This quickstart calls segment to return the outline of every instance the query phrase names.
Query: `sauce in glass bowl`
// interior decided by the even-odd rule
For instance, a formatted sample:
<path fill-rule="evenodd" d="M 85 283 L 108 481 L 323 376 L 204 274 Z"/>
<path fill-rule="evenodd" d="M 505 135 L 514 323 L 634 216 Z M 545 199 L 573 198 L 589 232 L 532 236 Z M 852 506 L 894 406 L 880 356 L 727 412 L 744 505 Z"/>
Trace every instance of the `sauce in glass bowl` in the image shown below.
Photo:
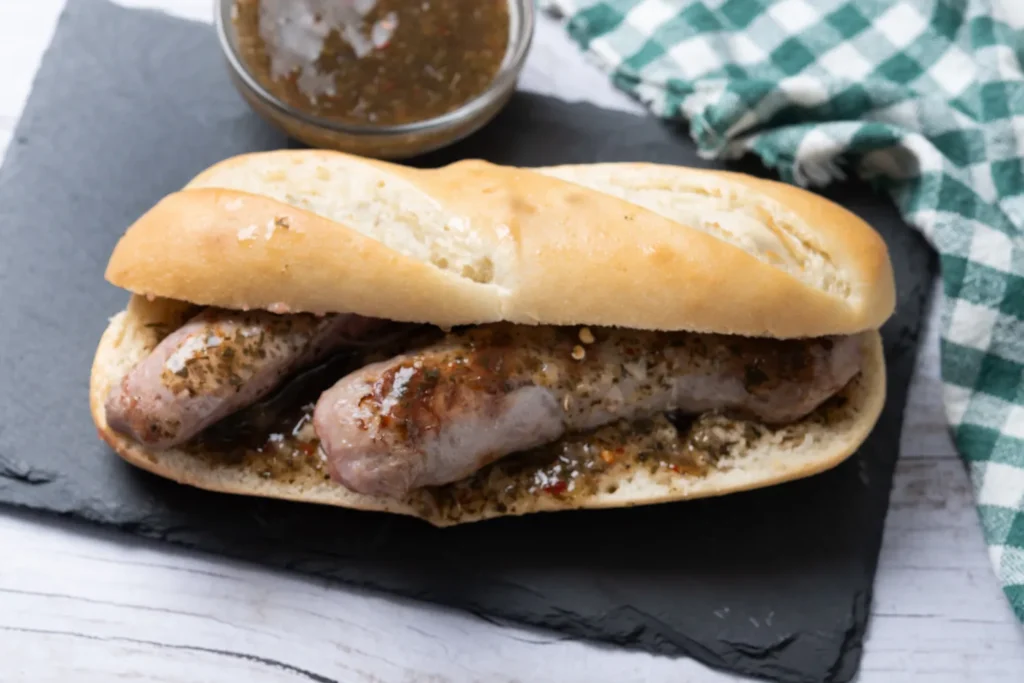
<path fill-rule="evenodd" d="M 401 125 L 436 118 L 460 108 L 487 90 L 505 63 L 510 43 L 509 0 L 236 0 L 231 13 L 240 58 L 255 79 L 281 102 L 317 118 L 349 125 Z"/>

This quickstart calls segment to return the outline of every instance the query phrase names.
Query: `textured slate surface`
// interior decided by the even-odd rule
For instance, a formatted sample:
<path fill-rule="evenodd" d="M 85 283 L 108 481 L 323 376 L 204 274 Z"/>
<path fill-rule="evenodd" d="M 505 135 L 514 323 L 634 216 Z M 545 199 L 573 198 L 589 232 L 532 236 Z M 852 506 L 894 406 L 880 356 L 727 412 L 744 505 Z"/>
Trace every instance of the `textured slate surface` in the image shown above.
<path fill-rule="evenodd" d="M 87 409 L 88 370 L 96 344 L 109 316 L 122 307 L 127 295 L 102 281 L 103 267 L 118 236 L 139 214 L 202 168 L 231 154 L 292 144 L 258 120 L 230 89 L 211 28 L 157 14 L 122 9 L 98 0 L 69 0 L 0 174 L 0 502 L 63 514 L 201 549 L 461 607 L 489 618 L 505 619 L 668 655 L 689 655 L 718 668 L 785 681 L 848 681 L 857 670 L 919 325 L 936 264 L 923 242 L 901 223 L 893 208 L 861 186 L 849 186 L 828 194 L 879 228 L 890 245 L 898 276 L 899 311 L 884 329 L 891 395 L 878 427 L 858 454 L 830 473 L 777 488 L 714 500 L 641 509 L 534 516 L 439 531 L 406 519 L 287 503 L 217 495 L 178 486 L 132 469 L 98 442 Z M 704 166 L 685 137 L 649 119 L 521 94 L 498 120 L 471 140 L 418 162 L 432 165 L 468 155 L 522 165 L 610 160 L 648 160 Z"/>

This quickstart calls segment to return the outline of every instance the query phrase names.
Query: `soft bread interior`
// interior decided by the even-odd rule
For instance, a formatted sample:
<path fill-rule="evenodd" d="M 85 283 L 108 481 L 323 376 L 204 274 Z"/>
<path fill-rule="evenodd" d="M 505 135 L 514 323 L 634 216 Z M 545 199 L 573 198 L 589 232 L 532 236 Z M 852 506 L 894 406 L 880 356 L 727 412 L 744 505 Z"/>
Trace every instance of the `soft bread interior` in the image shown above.
<path fill-rule="evenodd" d="M 345 311 L 401 320 L 449 325 L 507 321 L 521 323 L 582 324 L 788 337 L 854 333 L 879 327 L 896 305 L 889 252 L 876 232 L 853 214 L 815 194 L 787 185 L 735 174 L 639 163 L 599 164 L 520 169 L 467 160 L 439 169 L 421 170 L 319 150 L 287 150 L 234 157 L 210 168 L 141 217 L 118 243 L 106 272 L 109 281 L 134 293 L 232 308 L 268 308 L 295 311 Z"/>
<path fill-rule="evenodd" d="M 178 325 L 189 306 L 181 302 L 162 300 L 149 301 L 135 295 L 126 309 L 112 319 L 99 344 L 91 374 L 90 407 L 100 435 L 123 459 L 146 470 L 181 483 L 220 492 L 276 498 L 415 516 L 440 527 L 497 517 L 567 509 L 604 508 L 663 503 L 720 495 L 768 486 L 813 475 L 838 465 L 858 448 L 876 423 L 884 402 L 886 389 L 881 339 L 875 330 L 861 334 L 866 359 L 861 375 L 844 390 L 840 403 L 826 414 L 819 410 L 800 422 L 786 427 L 752 429 L 745 423 L 721 419 L 712 426 L 730 446 L 727 454 L 705 473 L 691 475 L 684 472 L 668 480 L 650 475 L 641 469 L 602 484 L 594 493 L 564 498 L 543 494 L 521 496 L 512 505 L 483 501 L 477 504 L 441 508 L 417 493 L 402 501 L 359 495 L 325 479 L 320 472 L 299 472 L 287 480 L 265 479 L 257 470 L 238 463 L 201 456 L 182 449 L 151 453 L 108 427 L 104 413 L 104 399 L 112 386 L 159 343 L 157 328 Z"/>

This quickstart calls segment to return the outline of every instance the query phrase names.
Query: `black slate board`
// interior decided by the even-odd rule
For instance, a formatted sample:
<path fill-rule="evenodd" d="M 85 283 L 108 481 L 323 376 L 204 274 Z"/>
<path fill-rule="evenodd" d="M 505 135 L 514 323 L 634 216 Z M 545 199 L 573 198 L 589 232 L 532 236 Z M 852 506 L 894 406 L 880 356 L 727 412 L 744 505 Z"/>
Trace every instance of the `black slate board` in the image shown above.
<path fill-rule="evenodd" d="M 861 186 L 849 185 L 827 194 L 877 226 L 890 245 L 898 276 L 899 311 L 884 329 L 891 395 L 878 427 L 858 454 L 830 473 L 775 488 L 715 500 L 628 510 L 531 516 L 440 530 L 403 518 L 212 494 L 175 485 L 128 467 L 97 441 L 86 405 L 89 364 L 108 316 L 122 308 L 127 296 L 101 280 L 106 260 L 120 232 L 161 196 L 178 188 L 200 169 L 231 154 L 292 144 L 258 120 L 230 89 L 211 28 L 154 13 L 122 9 L 99 0 L 69 0 L 0 174 L 0 501 L 123 528 L 131 533 L 464 608 L 488 618 L 505 619 L 668 655 L 689 655 L 715 667 L 785 681 L 848 681 L 857 670 L 919 325 L 936 264 L 922 240 L 903 225 L 893 207 Z M 652 120 L 521 94 L 491 126 L 466 143 L 417 162 L 430 165 L 469 155 L 522 165 L 610 160 L 649 160 L 703 166 L 686 137 Z"/>

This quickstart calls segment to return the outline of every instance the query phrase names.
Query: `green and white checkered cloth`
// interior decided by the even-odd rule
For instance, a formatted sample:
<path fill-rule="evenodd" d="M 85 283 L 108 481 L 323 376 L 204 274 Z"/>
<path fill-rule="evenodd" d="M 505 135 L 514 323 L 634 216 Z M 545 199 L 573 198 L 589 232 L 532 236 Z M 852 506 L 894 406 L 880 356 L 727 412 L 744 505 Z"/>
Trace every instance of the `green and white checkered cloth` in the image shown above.
<path fill-rule="evenodd" d="M 1014 18 L 1006 12 L 1017 0 L 538 0 L 541 6 L 564 18 L 569 35 L 609 74 L 617 86 L 636 96 L 659 117 L 686 119 L 703 156 L 732 159 L 752 152 L 789 182 L 818 186 L 849 174 L 870 180 L 892 197 L 906 221 L 920 230 L 940 254 L 943 284 L 941 360 L 946 411 L 958 449 L 969 466 L 978 508 L 994 567 L 1017 616 L 1024 622 L 1024 70 L 1024 6 Z"/>

